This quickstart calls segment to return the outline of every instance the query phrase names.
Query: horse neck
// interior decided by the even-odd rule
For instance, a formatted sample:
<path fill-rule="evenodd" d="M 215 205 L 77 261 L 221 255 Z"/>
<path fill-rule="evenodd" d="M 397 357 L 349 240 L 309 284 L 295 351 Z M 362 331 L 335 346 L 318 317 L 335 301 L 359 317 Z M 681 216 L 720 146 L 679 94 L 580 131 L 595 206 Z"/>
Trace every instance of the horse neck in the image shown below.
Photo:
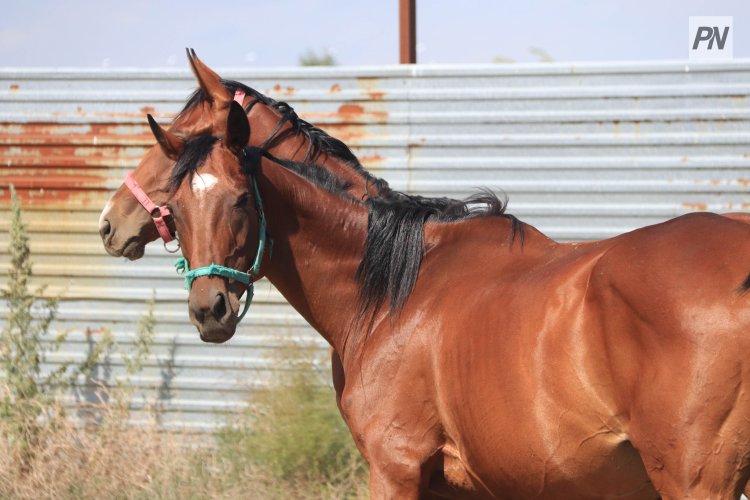
<path fill-rule="evenodd" d="M 359 290 L 355 277 L 356 270 L 362 257 L 367 231 L 368 213 L 366 207 L 359 203 L 328 191 L 309 180 L 265 158 L 261 162 L 260 174 L 257 180 L 268 221 L 268 230 L 274 242 L 272 252 L 263 265 L 263 272 L 294 308 L 343 356 L 349 331 L 355 316 Z"/>
<path fill-rule="evenodd" d="M 376 186 L 368 182 L 363 172 L 359 170 L 348 162 L 335 156 L 323 152 L 315 162 L 325 168 L 338 177 L 348 182 L 350 186 L 346 191 L 353 197 L 360 199 L 366 194 L 373 197 L 378 195 Z M 275 132 L 277 136 L 283 133 L 292 126 L 287 122 L 276 132 L 276 127 L 282 119 L 281 114 L 269 105 L 258 103 L 253 107 L 248 115 L 251 127 L 250 146 L 261 147 Z M 307 161 L 306 155 L 310 149 L 310 139 L 304 134 L 298 133 L 289 135 L 283 140 L 273 145 L 268 151 L 274 156 L 299 162 Z"/>

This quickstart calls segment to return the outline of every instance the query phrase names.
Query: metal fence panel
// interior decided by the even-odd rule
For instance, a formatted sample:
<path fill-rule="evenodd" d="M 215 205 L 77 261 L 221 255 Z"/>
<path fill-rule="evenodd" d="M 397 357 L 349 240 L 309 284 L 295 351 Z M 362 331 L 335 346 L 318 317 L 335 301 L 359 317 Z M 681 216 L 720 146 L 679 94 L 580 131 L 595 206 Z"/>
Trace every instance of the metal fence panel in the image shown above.
<path fill-rule="evenodd" d="M 289 101 L 302 116 L 348 143 L 366 167 L 398 189 L 426 195 L 465 196 L 484 186 L 507 193 L 510 211 L 560 241 L 582 240 L 607 237 L 691 211 L 750 211 L 750 60 L 696 65 L 683 62 L 636 63 L 262 69 L 223 69 L 221 75 L 244 82 L 274 98 Z M 172 272 L 171 258 L 158 243 L 150 245 L 143 260 L 133 263 L 105 255 L 97 233 L 98 215 L 107 198 L 154 142 L 144 118 L 149 112 L 165 122 L 179 110 L 195 84 L 189 71 L 169 69 L 0 69 L 0 268 L 8 266 L 8 184 L 13 183 L 23 198 L 25 219 L 30 230 L 36 282 L 49 284 L 49 293 L 64 295 L 56 328 L 72 333 L 60 352 L 50 356 L 50 365 L 84 357 L 91 337 L 108 328 L 125 346 L 132 341 L 137 319 L 143 314 L 153 289 L 156 294 L 157 335 L 155 350 L 142 373 L 131 381 L 146 400 L 163 405 L 165 425 L 204 431 L 224 422 L 224 415 L 246 406 L 250 391 L 267 381 L 272 367 L 268 354 L 283 334 L 324 344 L 267 282 L 259 285 L 253 309 L 229 345 L 202 345 L 188 320 L 182 280 Z M 108 368 L 115 375 L 124 373 L 122 362 L 115 355 Z"/>

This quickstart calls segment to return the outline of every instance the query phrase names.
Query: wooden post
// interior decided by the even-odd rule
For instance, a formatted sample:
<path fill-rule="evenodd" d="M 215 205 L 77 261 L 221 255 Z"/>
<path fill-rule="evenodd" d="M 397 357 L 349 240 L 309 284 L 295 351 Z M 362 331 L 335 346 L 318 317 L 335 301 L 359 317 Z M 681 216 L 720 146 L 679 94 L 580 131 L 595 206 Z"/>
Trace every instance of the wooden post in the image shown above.
<path fill-rule="evenodd" d="M 399 14 L 400 32 L 400 64 L 412 64 L 416 63 L 416 0 L 399 0 L 400 4 Z"/>

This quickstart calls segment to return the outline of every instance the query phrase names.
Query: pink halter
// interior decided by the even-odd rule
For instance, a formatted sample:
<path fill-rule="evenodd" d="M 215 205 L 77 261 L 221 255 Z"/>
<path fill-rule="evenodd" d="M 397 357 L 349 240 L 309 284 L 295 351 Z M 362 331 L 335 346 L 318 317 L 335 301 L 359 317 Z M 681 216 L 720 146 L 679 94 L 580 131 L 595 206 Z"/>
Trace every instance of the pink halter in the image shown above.
<path fill-rule="evenodd" d="M 124 183 L 130 190 L 139 203 L 150 213 L 159 234 L 166 244 L 174 239 L 171 234 L 164 218 L 171 215 L 169 208 L 157 206 L 148 196 L 133 177 L 133 172 L 129 172 L 126 176 Z"/>
<path fill-rule="evenodd" d="M 133 172 L 129 172 L 126 177 L 124 182 L 136 199 L 150 214 L 159 234 L 164 241 L 166 249 L 166 243 L 174 240 L 164 219 L 166 217 L 172 215 L 168 208 L 156 205 L 148 196 L 133 177 Z M 242 105 L 246 94 L 242 89 L 236 89 L 234 96 L 234 100 Z"/>

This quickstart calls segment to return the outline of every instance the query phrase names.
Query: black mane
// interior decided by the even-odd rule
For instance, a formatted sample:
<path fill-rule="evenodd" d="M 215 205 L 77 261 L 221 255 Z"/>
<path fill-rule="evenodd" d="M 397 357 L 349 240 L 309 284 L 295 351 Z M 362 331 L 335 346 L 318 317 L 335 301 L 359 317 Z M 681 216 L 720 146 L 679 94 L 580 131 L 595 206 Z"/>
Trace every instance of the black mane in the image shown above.
<path fill-rule="evenodd" d="M 395 196 L 388 199 L 371 198 L 364 203 L 368 206 L 368 231 L 364 254 L 356 273 L 360 286 L 358 319 L 370 322 L 365 331 L 371 329 L 377 314 L 388 299 L 390 316 L 398 314 L 414 288 L 424 253 L 423 233 L 425 222 L 454 222 L 484 216 L 501 216 L 511 219 L 511 243 L 519 234 L 522 244 L 524 239 L 523 226 L 517 218 L 505 212 L 508 200 L 502 201 L 492 191 L 484 190 L 464 200 L 445 198 L 433 198 L 410 195 L 393 191 Z"/>
<path fill-rule="evenodd" d="M 339 159 L 345 162 L 364 178 L 367 186 L 373 185 L 379 197 L 389 197 L 392 192 L 386 180 L 373 177 L 362 165 L 346 144 L 317 127 L 300 118 L 294 110 L 288 103 L 275 100 L 242 83 L 231 80 L 221 79 L 222 83 L 229 92 L 234 93 L 238 88 L 259 102 L 276 110 L 282 117 L 276 129 L 261 147 L 265 149 L 270 149 L 288 137 L 301 133 L 309 142 L 309 146 L 301 163 L 315 163 L 322 153 Z M 207 100 L 207 96 L 202 89 L 198 88 L 189 97 L 184 107 L 177 116 L 176 120 L 193 108 Z M 279 133 L 285 123 L 289 123 L 290 127 L 286 131 Z"/>

